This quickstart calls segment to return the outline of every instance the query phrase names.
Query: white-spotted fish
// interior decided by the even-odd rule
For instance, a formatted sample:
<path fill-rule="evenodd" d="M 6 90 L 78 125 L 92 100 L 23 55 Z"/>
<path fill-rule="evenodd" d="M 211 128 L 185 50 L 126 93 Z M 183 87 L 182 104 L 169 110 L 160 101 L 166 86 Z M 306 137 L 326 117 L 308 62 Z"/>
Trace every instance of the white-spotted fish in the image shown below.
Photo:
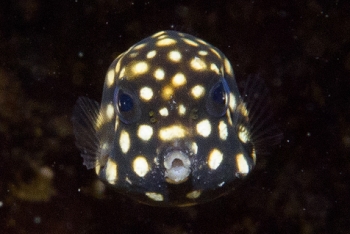
<path fill-rule="evenodd" d="M 204 41 L 191 35 L 174 31 L 162 31 L 139 42 L 116 58 L 108 69 L 105 80 L 101 104 L 84 97 L 78 98 L 72 118 L 77 145 L 88 169 L 94 168 L 100 179 L 138 201 L 149 205 L 166 206 L 185 206 L 210 201 L 232 190 L 237 182 L 247 175 L 253 168 L 256 162 L 256 153 L 272 143 L 278 143 L 279 134 L 273 132 L 277 129 L 270 124 L 270 113 L 266 105 L 266 89 L 260 79 L 252 79 L 242 98 L 238 89 L 230 62 L 221 51 Z"/>

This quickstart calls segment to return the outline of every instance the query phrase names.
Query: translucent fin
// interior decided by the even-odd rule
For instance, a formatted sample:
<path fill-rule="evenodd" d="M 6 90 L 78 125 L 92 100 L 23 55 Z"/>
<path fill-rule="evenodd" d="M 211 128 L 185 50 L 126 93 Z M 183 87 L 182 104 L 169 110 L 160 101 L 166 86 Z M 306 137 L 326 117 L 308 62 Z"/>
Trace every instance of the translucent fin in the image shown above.
<path fill-rule="evenodd" d="M 98 161 L 97 161 L 100 154 L 100 141 L 95 128 L 97 119 L 99 114 L 99 104 L 95 101 L 91 99 L 84 97 L 79 97 L 75 105 L 72 119 L 75 137 L 76 139 L 76 145 L 80 151 L 82 156 L 84 160 L 83 164 L 89 169 L 93 168 L 97 165 Z"/>
<path fill-rule="evenodd" d="M 249 76 L 244 88 L 243 96 L 242 97 L 248 111 L 249 124 L 250 128 L 250 138 L 255 146 L 258 153 L 267 153 L 267 149 L 271 146 L 276 145 L 280 143 L 283 137 L 283 135 L 278 126 L 274 121 L 273 114 L 271 108 L 270 100 L 268 96 L 268 90 L 265 84 L 263 79 L 257 75 L 255 76 Z"/>

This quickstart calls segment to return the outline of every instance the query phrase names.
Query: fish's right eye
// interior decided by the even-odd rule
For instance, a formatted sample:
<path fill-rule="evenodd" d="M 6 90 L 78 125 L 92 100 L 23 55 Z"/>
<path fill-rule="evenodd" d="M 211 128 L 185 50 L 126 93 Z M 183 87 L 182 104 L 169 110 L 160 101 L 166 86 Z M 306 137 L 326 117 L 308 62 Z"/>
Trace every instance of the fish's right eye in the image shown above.
<path fill-rule="evenodd" d="M 121 121 L 126 124 L 130 124 L 135 122 L 138 121 L 141 115 L 141 111 L 140 109 L 138 97 L 128 90 L 117 88 L 116 88 L 114 96 L 114 104 L 117 110 L 117 113 Z"/>

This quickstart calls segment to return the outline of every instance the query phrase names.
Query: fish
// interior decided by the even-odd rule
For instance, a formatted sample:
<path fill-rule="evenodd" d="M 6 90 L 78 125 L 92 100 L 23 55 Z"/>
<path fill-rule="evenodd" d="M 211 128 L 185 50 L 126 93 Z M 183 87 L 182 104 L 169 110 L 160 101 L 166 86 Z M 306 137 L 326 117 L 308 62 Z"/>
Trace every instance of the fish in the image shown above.
<path fill-rule="evenodd" d="M 253 169 L 256 164 L 258 154 L 271 146 L 279 143 L 281 138 L 278 128 L 273 123 L 271 111 L 268 104 L 268 94 L 266 86 L 260 76 L 252 76 L 246 84 L 241 96 L 231 63 L 220 50 L 203 40 L 191 35 L 175 31 L 162 31 L 140 41 L 118 56 L 108 68 L 105 78 L 101 103 L 86 97 L 79 97 L 74 107 L 72 120 L 77 149 L 80 150 L 84 165 L 89 169 L 94 169 L 99 179 L 123 194 L 141 203 L 153 206 L 174 207 L 189 206 L 209 202 L 231 192 Z"/>

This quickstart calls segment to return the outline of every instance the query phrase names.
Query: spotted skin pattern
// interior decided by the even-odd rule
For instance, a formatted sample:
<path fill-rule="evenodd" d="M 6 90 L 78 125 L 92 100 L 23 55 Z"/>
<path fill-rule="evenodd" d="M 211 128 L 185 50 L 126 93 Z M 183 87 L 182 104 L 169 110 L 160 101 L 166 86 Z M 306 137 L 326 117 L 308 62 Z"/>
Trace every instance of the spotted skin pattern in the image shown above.
<path fill-rule="evenodd" d="M 87 98 L 80 98 L 76 105 L 73 117 L 73 123 L 77 144 L 87 168 L 94 168 L 97 175 L 104 181 L 123 193 L 145 204 L 160 206 L 187 206 L 212 200 L 230 191 L 236 182 L 247 175 L 256 163 L 256 150 L 251 138 L 249 111 L 239 93 L 232 68 L 228 60 L 221 51 L 204 41 L 188 34 L 172 31 L 162 31 L 139 42 L 116 58 L 108 69 L 105 80 L 101 104 Z"/>

